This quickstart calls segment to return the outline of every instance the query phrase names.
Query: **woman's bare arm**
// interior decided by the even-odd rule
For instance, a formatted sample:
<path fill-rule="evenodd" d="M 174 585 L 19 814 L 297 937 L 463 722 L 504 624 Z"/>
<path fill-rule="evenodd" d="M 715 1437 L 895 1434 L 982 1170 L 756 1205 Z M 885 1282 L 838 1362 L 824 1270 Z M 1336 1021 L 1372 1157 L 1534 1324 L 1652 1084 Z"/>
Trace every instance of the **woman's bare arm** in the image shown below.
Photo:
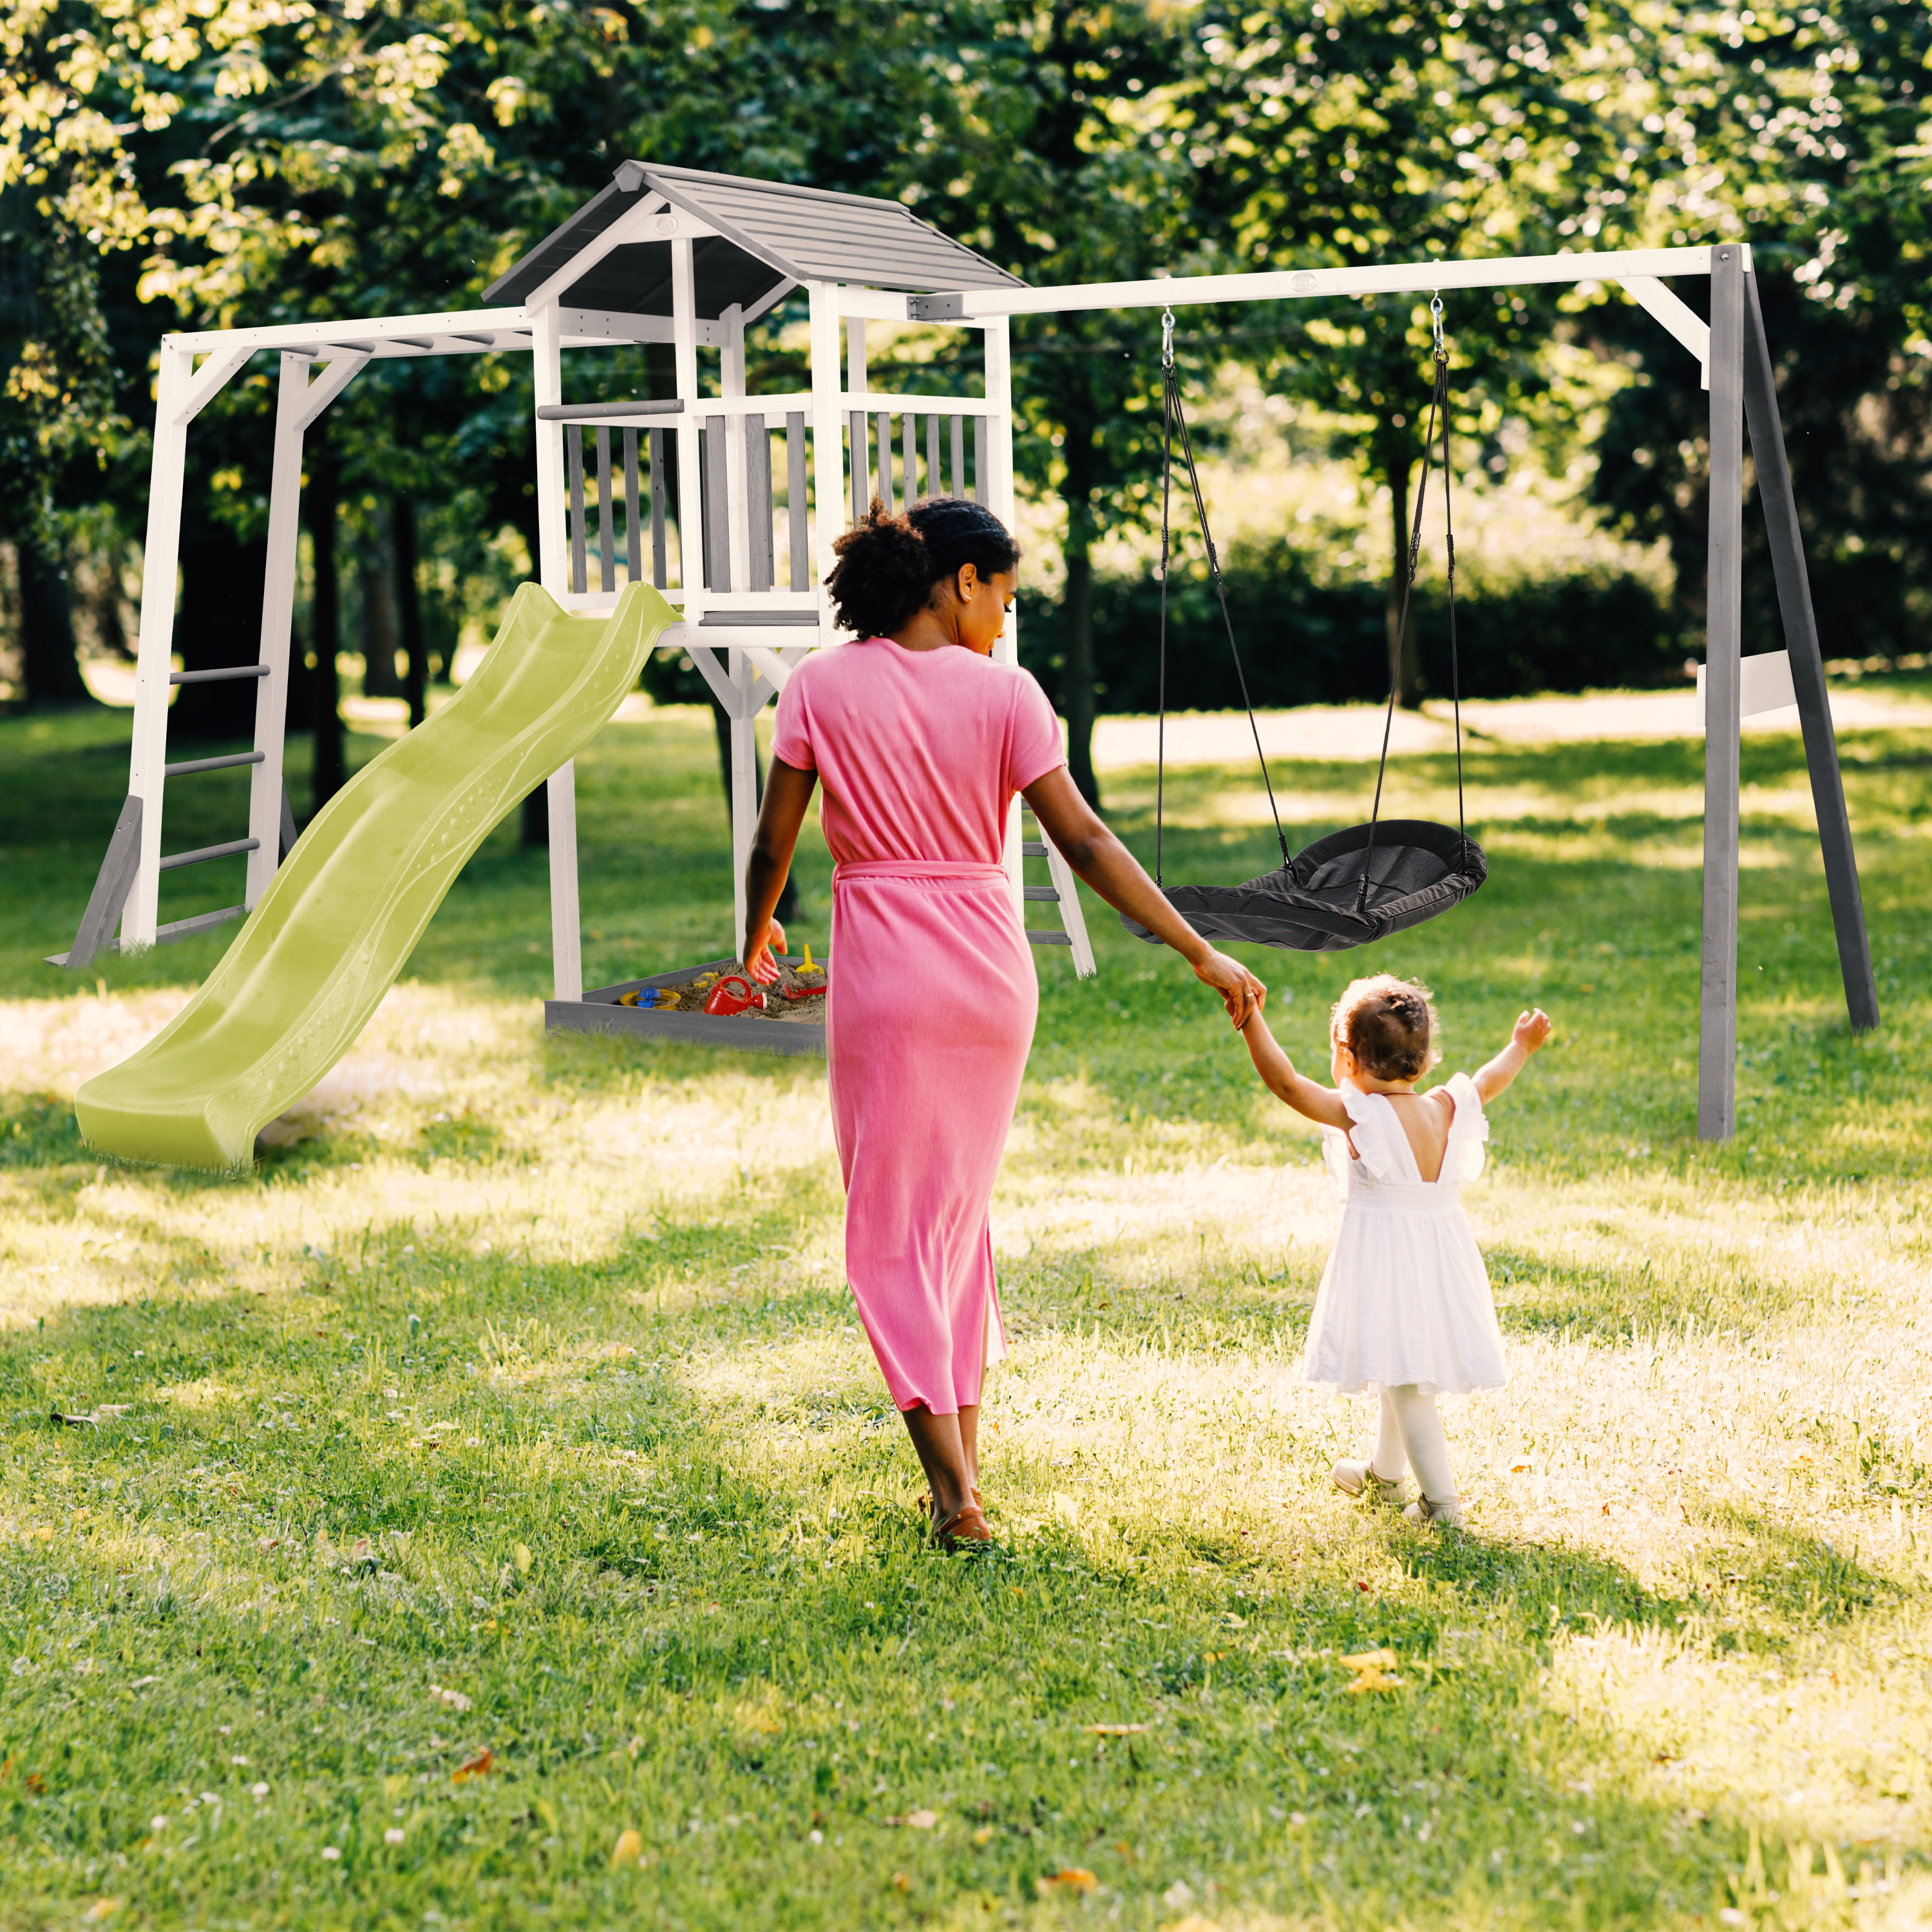
<path fill-rule="evenodd" d="M 772 915 L 787 879 L 799 834 L 817 782 L 816 772 L 794 767 L 774 756 L 770 770 L 746 873 L 747 920 L 745 964 L 754 979 L 769 985 L 778 978 L 778 970 L 770 956 L 772 944 L 784 951 L 786 934 Z"/>
<path fill-rule="evenodd" d="M 1485 1105 L 1506 1090 L 1527 1063 L 1530 1056 L 1541 1048 L 1550 1036 L 1552 1023 L 1540 1009 L 1522 1012 L 1516 1023 L 1510 1042 L 1473 1077 L 1478 1095 Z"/>
<path fill-rule="evenodd" d="M 1060 766 L 1036 781 L 1023 794 L 1045 832 L 1075 872 L 1108 904 L 1137 921 L 1187 960 L 1198 978 L 1221 995 L 1234 1024 L 1240 1028 L 1264 1004 L 1267 989 L 1244 965 L 1215 950 L 1178 914 L 1124 845 L 1078 794 L 1066 768 Z"/>
<path fill-rule="evenodd" d="M 1323 1087 L 1299 1074 L 1274 1036 L 1258 1010 L 1242 1027 L 1241 1032 L 1259 1076 L 1270 1090 L 1288 1107 L 1320 1124 L 1347 1130 L 1352 1123 L 1336 1090 Z"/>

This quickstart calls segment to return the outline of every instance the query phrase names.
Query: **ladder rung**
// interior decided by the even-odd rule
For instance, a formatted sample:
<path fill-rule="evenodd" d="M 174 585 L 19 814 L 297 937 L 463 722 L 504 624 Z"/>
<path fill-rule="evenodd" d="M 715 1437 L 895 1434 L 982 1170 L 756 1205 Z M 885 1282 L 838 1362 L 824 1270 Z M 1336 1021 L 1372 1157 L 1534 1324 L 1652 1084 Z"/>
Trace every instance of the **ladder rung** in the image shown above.
<path fill-rule="evenodd" d="M 1073 944 L 1070 935 L 1061 930 L 1028 929 L 1027 937 L 1030 944 L 1046 946 L 1070 946 Z"/>
<path fill-rule="evenodd" d="M 243 766 L 260 764 L 265 761 L 266 754 L 259 751 L 250 753 L 223 755 L 164 765 L 164 777 L 169 778 Z"/>
<path fill-rule="evenodd" d="M 1023 841 L 1022 848 L 1022 856 L 1042 859 L 1048 855 L 1048 848 L 1044 842 L 1038 841 Z"/>
<path fill-rule="evenodd" d="M 1057 889 L 1052 886 L 1030 886 L 1022 888 L 1022 898 L 1029 901 L 1049 902 L 1058 903 L 1059 896 Z"/>
<path fill-rule="evenodd" d="M 160 870 L 172 869 L 207 860 L 254 851 L 260 848 L 260 839 L 251 838 L 181 853 L 160 859 L 158 867 Z"/>
<path fill-rule="evenodd" d="M 172 672 L 170 680 L 170 685 L 180 686 L 246 678 L 266 678 L 269 674 L 269 668 L 263 664 L 208 670 Z"/>

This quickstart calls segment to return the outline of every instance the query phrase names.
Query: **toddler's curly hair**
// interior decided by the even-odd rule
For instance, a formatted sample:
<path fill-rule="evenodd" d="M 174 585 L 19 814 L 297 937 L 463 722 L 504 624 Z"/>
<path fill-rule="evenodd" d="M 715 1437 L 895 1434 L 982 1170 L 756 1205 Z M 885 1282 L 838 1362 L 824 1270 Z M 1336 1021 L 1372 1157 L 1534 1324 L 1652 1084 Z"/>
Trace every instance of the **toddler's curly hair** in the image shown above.
<path fill-rule="evenodd" d="M 927 498 L 895 515 L 874 496 L 866 515 L 834 540 L 832 548 L 838 560 L 826 580 L 838 626 L 860 638 L 890 636 L 903 627 L 927 602 L 934 586 L 970 562 L 985 578 L 1016 568 L 1021 552 L 1010 530 L 989 511 L 968 498 Z"/>
<path fill-rule="evenodd" d="M 1378 1078 L 1391 1081 L 1414 1080 L 1432 1069 L 1442 1058 L 1438 1041 L 1438 1022 L 1430 992 L 1426 987 L 1384 974 L 1354 980 L 1346 988 L 1331 1011 L 1331 1040 L 1346 1048 L 1364 1070 Z"/>

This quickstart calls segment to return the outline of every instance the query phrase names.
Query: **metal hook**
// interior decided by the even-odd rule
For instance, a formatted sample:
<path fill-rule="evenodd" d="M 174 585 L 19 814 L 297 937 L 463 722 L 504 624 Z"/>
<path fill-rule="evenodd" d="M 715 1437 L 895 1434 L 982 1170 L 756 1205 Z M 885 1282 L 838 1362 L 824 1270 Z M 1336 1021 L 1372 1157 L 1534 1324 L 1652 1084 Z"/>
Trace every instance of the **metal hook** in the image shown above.
<path fill-rule="evenodd" d="M 1438 362 L 1447 362 L 1447 355 L 1443 326 L 1444 305 L 1438 292 L 1432 292 L 1430 307 L 1433 326 L 1435 356 Z"/>
<path fill-rule="evenodd" d="M 1170 370 L 1174 368 L 1173 337 L 1175 320 L 1171 308 L 1164 308 L 1162 320 L 1162 359 L 1163 368 Z"/>

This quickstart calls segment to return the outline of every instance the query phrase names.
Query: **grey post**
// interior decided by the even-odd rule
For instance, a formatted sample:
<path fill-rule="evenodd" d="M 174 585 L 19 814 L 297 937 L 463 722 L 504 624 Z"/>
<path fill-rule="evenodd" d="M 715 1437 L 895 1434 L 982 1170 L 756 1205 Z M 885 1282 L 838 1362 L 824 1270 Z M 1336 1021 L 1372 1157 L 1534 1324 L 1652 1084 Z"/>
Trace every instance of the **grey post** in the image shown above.
<path fill-rule="evenodd" d="M 1755 275 L 1744 277 L 1744 394 L 1759 496 L 1763 511 L 1793 686 L 1799 712 L 1848 1012 L 1854 1030 L 1876 1028 L 1880 1014 L 1851 832 L 1829 706 L 1822 654 Z"/>
<path fill-rule="evenodd" d="M 134 882 L 139 856 L 144 802 L 138 795 L 130 795 L 125 800 L 72 947 L 58 962 L 75 971 L 87 967 L 101 950 L 109 946 Z"/>
<path fill-rule="evenodd" d="M 1727 1140 L 1736 1131 L 1735 1104 L 1741 704 L 1743 386 L 1744 284 L 1740 244 L 1713 247 L 1711 280 L 1710 415 L 1704 814 L 1698 1117 L 1700 1139 Z"/>

